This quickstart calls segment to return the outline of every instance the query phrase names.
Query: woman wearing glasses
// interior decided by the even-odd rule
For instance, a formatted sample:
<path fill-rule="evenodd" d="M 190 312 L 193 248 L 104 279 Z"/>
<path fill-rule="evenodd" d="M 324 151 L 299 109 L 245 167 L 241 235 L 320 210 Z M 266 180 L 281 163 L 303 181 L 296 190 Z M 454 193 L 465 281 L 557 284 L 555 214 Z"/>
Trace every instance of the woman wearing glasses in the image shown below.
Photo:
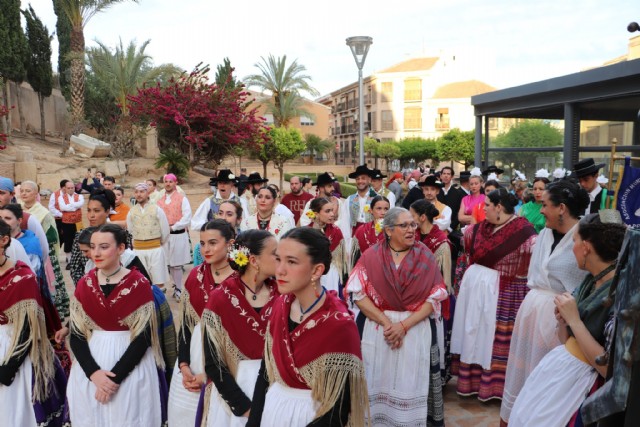
<path fill-rule="evenodd" d="M 431 357 L 439 359 L 439 354 L 431 354 L 432 329 L 430 320 L 440 315 L 440 302 L 448 298 L 445 284 L 434 256 L 425 245 L 416 241 L 416 225 L 410 212 L 403 208 L 392 208 L 384 218 L 383 227 L 386 240 L 376 244 L 363 254 L 354 268 L 347 284 L 347 289 L 366 318 L 362 341 L 362 349 L 371 409 L 371 424 L 375 425 L 393 420 L 399 425 L 424 425 L 426 419 L 432 425 L 442 425 L 444 417 L 440 375 L 430 376 Z"/>
<path fill-rule="evenodd" d="M 517 312 L 528 291 L 527 276 L 532 252 L 536 237 L 535 229 L 526 219 L 515 215 L 514 209 L 519 200 L 502 187 L 488 194 L 485 200 L 486 220 L 465 230 L 464 239 L 465 255 L 469 261 L 469 267 L 464 274 L 456 304 L 451 342 L 452 364 L 452 373 L 458 376 L 457 393 L 464 396 L 477 394 L 479 400 L 502 399 L 509 346 Z"/>

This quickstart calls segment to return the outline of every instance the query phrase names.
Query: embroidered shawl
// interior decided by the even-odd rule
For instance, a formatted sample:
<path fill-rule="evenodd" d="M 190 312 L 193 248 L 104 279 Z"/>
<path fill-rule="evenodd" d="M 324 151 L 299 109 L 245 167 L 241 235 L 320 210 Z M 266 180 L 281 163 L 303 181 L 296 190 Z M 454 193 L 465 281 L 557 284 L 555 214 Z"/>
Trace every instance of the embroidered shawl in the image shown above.
<path fill-rule="evenodd" d="M 157 320 L 151 284 L 137 269 L 133 268 L 115 287 L 107 298 L 98 284 L 97 269 L 93 269 L 78 282 L 71 305 L 70 327 L 77 333 L 89 339 L 93 330 L 118 331 L 130 330 L 132 340 L 145 330 L 150 323 L 152 332 L 157 331 Z M 152 346 L 158 367 L 165 367 L 160 349 L 158 333 L 151 333 Z"/>
<path fill-rule="evenodd" d="M 329 291 L 322 306 L 293 330 L 289 333 L 289 319 L 291 306 L 295 299 L 294 295 L 286 295 L 279 298 L 274 305 L 272 316 L 267 329 L 264 357 L 270 384 L 276 381 L 289 387 L 301 389 L 310 389 L 317 405 L 316 418 L 323 416 L 334 406 L 341 395 L 347 380 L 349 381 L 351 407 L 348 425 L 356 427 L 365 425 L 365 418 L 369 412 L 368 395 L 358 332 L 353 318 L 344 302 L 339 299 L 335 293 Z"/>
<path fill-rule="evenodd" d="M 353 247 L 358 246 L 360 253 L 364 253 L 367 249 L 380 242 L 384 242 L 385 236 L 382 230 L 376 232 L 375 221 L 371 221 L 362 226 L 358 228 L 354 235 L 355 241 L 352 243 Z"/>
<path fill-rule="evenodd" d="M 288 231 L 291 227 L 291 223 L 288 219 L 281 216 L 273 212 L 269 222 L 265 230 L 270 232 L 272 234 L 279 240 L 282 235 Z M 243 231 L 253 229 L 260 229 L 259 227 L 258 214 L 246 217 L 242 222 L 241 228 Z"/>
<path fill-rule="evenodd" d="M 394 311 L 417 311 L 431 294 L 434 287 L 445 284 L 434 256 L 422 242 L 417 242 L 411 247 L 397 269 L 387 241 L 375 245 L 364 253 L 358 262 L 367 272 L 371 284 L 377 293 Z"/>
<path fill-rule="evenodd" d="M 187 329 L 192 332 L 195 326 L 200 322 L 205 306 L 209 300 L 211 292 L 219 285 L 215 281 L 211 272 L 211 265 L 204 263 L 192 269 L 185 283 L 181 297 L 179 306 L 180 310 L 180 318 L 182 321 L 180 327 L 180 333 L 185 333 Z"/>
<path fill-rule="evenodd" d="M 45 319 L 39 287 L 34 274 L 28 266 L 20 261 L 17 261 L 16 265 L 5 272 L 0 278 L 0 324 L 10 324 L 12 328 L 12 340 L 3 359 L 0 363 L 4 365 L 14 356 L 21 355 L 27 350 L 33 367 L 34 399 L 43 402 L 49 396 L 50 390 L 49 385 L 55 374 L 53 349 L 48 341 Z M 25 343 L 19 346 L 18 339 L 26 321 L 29 326 L 30 334 Z"/>

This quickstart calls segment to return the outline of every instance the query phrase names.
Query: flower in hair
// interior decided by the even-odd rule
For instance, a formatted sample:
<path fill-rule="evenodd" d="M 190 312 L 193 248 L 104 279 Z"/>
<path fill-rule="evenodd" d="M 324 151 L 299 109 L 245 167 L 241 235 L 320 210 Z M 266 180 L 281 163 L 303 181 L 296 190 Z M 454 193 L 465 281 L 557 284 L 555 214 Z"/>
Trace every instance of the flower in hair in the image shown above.
<path fill-rule="evenodd" d="M 495 180 L 497 181 L 498 179 L 498 177 L 496 173 L 493 172 L 489 174 L 487 178 L 488 181 Z"/>
<path fill-rule="evenodd" d="M 229 252 L 228 259 L 233 262 L 240 267 L 244 267 L 248 264 L 250 252 L 248 248 L 241 245 L 237 245 Z"/>
<path fill-rule="evenodd" d="M 549 171 L 548 171 L 545 169 L 539 169 L 535 174 L 535 178 L 543 178 L 548 179 L 550 175 Z"/>
<path fill-rule="evenodd" d="M 312 220 L 316 218 L 316 213 L 314 211 L 310 210 L 309 210 L 304 214 L 311 220 Z"/>
<path fill-rule="evenodd" d="M 381 232 L 383 227 L 382 226 L 383 219 L 379 219 L 375 221 L 374 227 L 376 235 L 377 235 Z"/>
<path fill-rule="evenodd" d="M 597 178 L 596 180 L 598 184 L 604 185 L 608 184 L 609 180 L 602 174 L 600 174 Z"/>
<path fill-rule="evenodd" d="M 481 176 L 482 174 L 481 169 L 477 167 L 474 167 L 470 172 L 470 176 Z"/>
<path fill-rule="evenodd" d="M 562 179 L 570 175 L 572 173 L 563 168 L 556 168 L 553 173 L 553 177 L 557 179 Z"/>
<path fill-rule="evenodd" d="M 515 170 L 515 174 L 517 179 L 521 181 L 527 181 L 525 174 L 517 170 Z"/>

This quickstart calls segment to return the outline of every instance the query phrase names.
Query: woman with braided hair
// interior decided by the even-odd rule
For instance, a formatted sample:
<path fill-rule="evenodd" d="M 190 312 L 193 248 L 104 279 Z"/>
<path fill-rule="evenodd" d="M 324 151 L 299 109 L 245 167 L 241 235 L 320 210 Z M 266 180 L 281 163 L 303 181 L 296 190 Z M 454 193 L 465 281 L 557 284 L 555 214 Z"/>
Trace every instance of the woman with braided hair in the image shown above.
<path fill-rule="evenodd" d="M 567 425 L 571 420 L 599 376 L 605 377 L 607 368 L 596 363 L 596 358 L 604 352 L 606 327 L 612 316 L 614 291 L 611 287 L 615 273 L 617 259 L 627 229 L 619 219 L 613 223 L 601 213 L 587 215 L 579 222 L 577 231 L 573 237 L 573 253 L 579 267 L 589 273 L 581 284 L 572 294 L 567 292 L 557 295 L 554 299 L 558 338 L 562 344 L 556 347 L 543 358 L 527 379 L 514 404 L 509 421 L 510 426 Z"/>

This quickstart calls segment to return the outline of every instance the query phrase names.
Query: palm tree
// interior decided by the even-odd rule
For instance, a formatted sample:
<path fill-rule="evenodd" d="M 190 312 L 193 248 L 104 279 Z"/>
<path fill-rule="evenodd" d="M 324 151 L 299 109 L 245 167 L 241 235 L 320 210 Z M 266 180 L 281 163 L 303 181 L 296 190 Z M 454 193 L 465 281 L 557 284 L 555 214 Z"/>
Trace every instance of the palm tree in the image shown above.
<path fill-rule="evenodd" d="M 244 80 L 247 87 L 257 87 L 264 91 L 271 92 L 271 98 L 260 102 L 266 105 L 268 111 L 273 114 L 275 127 L 288 126 L 293 118 L 303 114 L 312 117 L 303 107 L 303 99 L 301 93 L 305 92 L 312 96 L 318 96 L 319 92 L 310 85 L 311 77 L 305 74 L 306 68 L 295 60 L 287 67 L 286 60 L 286 55 L 277 58 L 270 54 L 267 58 L 261 57 L 262 62 L 254 64 L 261 73 L 247 76 Z"/>
<path fill-rule="evenodd" d="M 84 28 L 93 16 L 107 9 L 117 3 L 128 1 L 138 2 L 138 0 L 60 0 L 60 5 L 69 21 L 71 27 L 70 48 L 71 92 L 71 105 L 72 121 L 76 125 L 84 119 L 84 84 L 85 76 L 84 61 L 85 45 Z"/>
<path fill-rule="evenodd" d="M 179 75 L 184 71 L 171 64 L 165 64 L 153 68 L 151 57 L 145 54 L 145 50 L 150 41 L 146 40 L 138 49 L 135 41 L 131 41 L 126 49 L 120 39 L 120 44 L 115 48 L 115 52 L 97 40 L 98 47 L 89 49 L 87 61 L 98 82 L 109 94 L 115 98 L 121 110 L 123 116 L 128 116 L 128 96 L 135 94 L 137 89 L 148 83 L 156 81 L 168 81 L 170 77 Z"/>

